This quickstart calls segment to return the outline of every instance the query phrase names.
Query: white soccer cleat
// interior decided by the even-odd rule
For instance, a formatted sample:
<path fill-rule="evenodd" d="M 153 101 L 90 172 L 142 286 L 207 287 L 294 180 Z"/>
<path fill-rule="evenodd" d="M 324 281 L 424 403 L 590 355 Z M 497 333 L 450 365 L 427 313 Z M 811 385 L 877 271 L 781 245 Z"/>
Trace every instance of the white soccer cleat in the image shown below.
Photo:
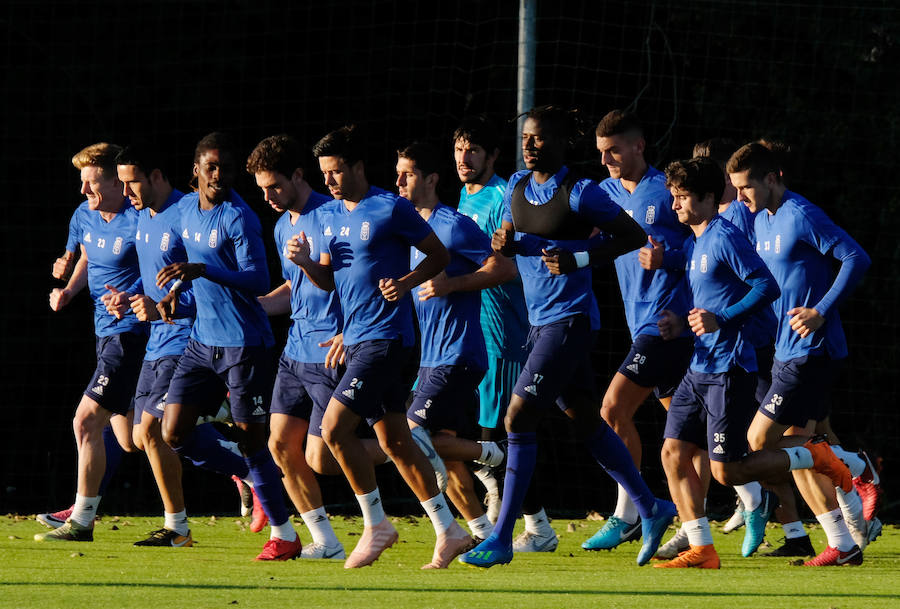
<path fill-rule="evenodd" d="M 690 545 L 687 535 L 682 526 L 671 539 L 660 547 L 655 554 L 654 558 L 658 559 L 671 560 L 677 557 L 680 553 L 689 549 Z"/>
<path fill-rule="evenodd" d="M 556 550 L 558 545 L 558 539 L 555 533 L 551 530 L 550 534 L 537 534 L 526 530 L 513 540 L 513 553 L 534 552 L 552 552 Z"/>
<path fill-rule="evenodd" d="M 346 558 L 345 550 L 342 544 L 338 543 L 337 545 L 327 546 L 322 543 L 313 543 L 303 547 L 300 554 L 299 558 L 304 559 L 340 559 L 342 560 Z"/>
<path fill-rule="evenodd" d="M 735 510 L 730 518 L 722 528 L 722 534 L 728 534 L 745 525 L 743 513 L 744 509 L 743 503 L 738 496 L 736 503 Z"/>

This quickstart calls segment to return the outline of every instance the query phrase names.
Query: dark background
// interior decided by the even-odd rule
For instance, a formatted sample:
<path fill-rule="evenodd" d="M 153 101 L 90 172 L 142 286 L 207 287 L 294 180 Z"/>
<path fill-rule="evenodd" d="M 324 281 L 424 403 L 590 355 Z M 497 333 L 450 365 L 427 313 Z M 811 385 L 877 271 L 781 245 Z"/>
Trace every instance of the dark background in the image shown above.
<path fill-rule="evenodd" d="M 70 418 L 94 366 L 91 312 L 85 294 L 56 315 L 47 307 L 51 262 L 62 253 L 70 214 L 82 199 L 70 157 L 87 144 L 153 139 L 170 151 L 176 186 L 186 189 L 194 143 L 212 129 L 230 131 L 244 155 L 264 136 L 287 131 L 308 144 L 347 121 L 356 121 L 368 132 L 370 181 L 391 188 L 396 148 L 412 139 L 430 140 L 448 151 L 443 200 L 455 204 L 458 185 L 451 163 L 450 133 L 464 114 L 486 112 L 505 127 L 499 174 L 514 171 L 517 3 L 469 1 L 414 3 L 378 1 L 293 2 L 290 7 L 260 2 L 6 2 L 0 11 L 4 42 L 0 58 L 2 253 L 3 266 L 2 367 L 4 440 L 0 445 L 0 511 L 25 513 L 66 508 L 73 499 L 75 459 Z M 852 354 L 833 392 L 834 424 L 847 448 L 865 446 L 884 458 L 889 517 L 898 513 L 890 491 L 900 480 L 892 447 L 897 440 L 898 306 L 900 109 L 900 10 L 890 1 L 821 6 L 814 2 L 721 1 L 538 2 L 536 102 L 578 107 L 593 122 L 615 106 L 636 110 L 646 123 L 650 160 L 658 166 L 689 155 L 695 141 L 725 135 L 742 143 L 765 135 L 790 142 L 795 154 L 789 185 L 819 205 L 862 244 L 874 259 L 871 271 L 841 311 Z M 568 424 L 553 415 L 541 443 L 541 484 L 550 513 L 578 515 L 588 510 L 611 511 L 614 486 L 577 443 Z M 597 272 L 595 286 L 604 321 L 594 356 L 600 393 L 630 344 L 613 273 Z M 144 457 L 127 455 L 102 504 L 105 513 L 158 513 L 161 507 Z M 193 513 L 235 511 L 232 483 L 186 466 L 187 508 Z M 645 405 L 637 415 L 645 442 L 645 473 L 654 490 L 666 492 L 657 455 L 664 413 L 656 402 Z M 390 466 L 378 474 L 389 510 L 418 509 Z M 322 483 L 329 508 L 357 510 L 345 481 L 332 479 Z M 237 188 L 270 228 L 274 219 L 246 174 Z M 725 513 L 730 495 L 714 489 L 711 511 Z M 589 136 L 581 160 L 597 163 Z M 272 277 L 279 277 L 272 254 Z"/>

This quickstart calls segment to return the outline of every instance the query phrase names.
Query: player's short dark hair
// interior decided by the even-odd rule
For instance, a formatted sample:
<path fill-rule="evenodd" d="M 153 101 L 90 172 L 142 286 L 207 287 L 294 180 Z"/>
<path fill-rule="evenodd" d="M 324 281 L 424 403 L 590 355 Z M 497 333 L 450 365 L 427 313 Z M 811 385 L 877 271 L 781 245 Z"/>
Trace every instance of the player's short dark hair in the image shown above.
<path fill-rule="evenodd" d="M 278 172 L 289 179 L 297 168 L 304 169 L 307 154 L 304 149 L 296 139 L 286 134 L 281 134 L 268 137 L 259 142 L 247 159 L 246 166 L 247 173 L 254 174 L 264 171 Z"/>
<path fill-rule="evenodd" d="M 568 109 L 554 105 L 542 105 L 531 109 L 519 116 L 523 116 L 527 119 L 532 119 L 541 124 L 542 129 L 564 139 L 570 148 L 574 147 L 577 143 L 586 133 L 587 123 L 582 113 L 577 109 Z"/>
<path fill-rule="evenodd" d="M 770 149 L 757 142 L 751 142 L 741 147 L 731 156 L 726 166 L 726 171 L 731 174 L 749 171 L 749 178 L 759 180 L 772 173 L 780 180 L 780 169 L 776 157 Z"/>
<path fill-rule="evenodd" d="M 665 169 L 666 187 L 683 189 L 701 198 L 708 193 L 712 193 L 714 197 L 713 201 L 717 203 L 721 200 L 725 186 L 725 181 L 720 167 L 714 160 L 708 157 L 696 157 L 691 159 L 671 162 Z"/>
<path fill-rule="evenodd" d="M 454 145 L 459 140 L 465 141 L 472 145 L 476 145 L 482 148 L 490 155 L 499 149 L 499 133 L 494 123 L 484 115 L 466 116 L 461 122 L 452 135 Z"/>
<path fill-rule="evenodd" d="M 779 174 L 782 182 L 787 182 L 790 176 L 793 176 L 795 171 L 793 150 L 790 144 L 781 140 L 766 138 L 762 138 L 757 141 L 771 151 L 779 168 Z"/>
<path fill-rule="evenodd" d="M 729 138 L 715 137 L 717 138 L 711 138 L 695 144 L 692 153 L 692 157 L 707 157 L 713 159 L 723 168 L 738 147 L 738 144 Z"/>
<path fill-rule="evenodd" d="M 234 163 L 236 159 L 235 154 L 235 147 L 232 139 L 228 134 L 221 132 L 212 132 L 203 137 L 196 145 L 194 153 L 193 162 L 197 163 L 202 155 L 211 150 L 218 150 L 222 158 L 222 163 Z"/>
<path fill-rule="evenodd" d="M 167 163 L 156 147 L 146 142 L 138 142 L 127 145 L 116 157 L 115 161 L 116 165 L 123 165 L 136 166 L 148 179 L 154 169 L 158 169 L 164 177 L 168 178 L 169 172 L 169 168 Z"/>
<path fill-rule="evenodd" d="M 631 112 L 618 109 L 614 109 L 606 114 L 599 122 L 596 127 L 595 131 L 596 137 L 611 137 L 617 135 L 630 135 L 643 136 L 643 126 L 637 115 Z"/>
<path fill-rule="evenodd" d="M 432 174 L 436 174 L 440 177 L 441 158 L 436 148 L 428 143 L 415 141 L 397 151 L 398 157 L 411 160 L 416 164 L 416 168 L 426 177 Z"/>
<path fill-rule="evenodd" d="M 359 128 L 351 124 L 342 127 L 329 133 L 320 139 L 312 148 L 313 155 L 317 158 L 334 156 L 342 158 L 347 165 L 353 165 L 364 158 L 363 146 Z"/>

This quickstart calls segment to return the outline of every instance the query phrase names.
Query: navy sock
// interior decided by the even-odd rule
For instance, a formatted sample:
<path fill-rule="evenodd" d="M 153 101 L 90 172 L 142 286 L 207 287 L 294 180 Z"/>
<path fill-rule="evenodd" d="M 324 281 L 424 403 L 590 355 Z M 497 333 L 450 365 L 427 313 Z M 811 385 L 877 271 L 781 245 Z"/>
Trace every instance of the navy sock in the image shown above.
<path fill-rule="evenodd" d="M 191 461 L 196 466 L 228 476 L 235 475 L 243 479 L 248 477 L 249 471 L 245 458 L 222 446 L 220 440 L 226 442 L 228 441 L 212 424 L 206 423 L 197 426 L 182 446 L 175 449 L 175 452 Z"/>
<path fill-rule="evenodd" d="M 124 451 L 118 442 L 111 426 L 107 425 L 103 430 L 102 434 L 106 455 L 106 466 L 104 474 L 100 484 L 98 494 L 102 496 L 110 481 L 117 470 L 122 458 Z"/>
<path fill-rule="evenodd" d="M 655 498 L 640 474 L 627 448 L 619 436 L 601 419 L 600 425 L 593 435 L 587 441 L 588 448 L 596 460 L 616 482 L 622 485 L 636 506 L 642 519 L 649 518 L 652 514 L 655 503 Z"/>
<path fill-rule="evenodd" d="M 537 441 L 535 432 L 521 433 L 510 432 L 508 436 L 509 444 L 501 510 L 492 536 L 504 543 L 511 543 L 514 526 L 535 469 L 537 453 Z"/>
<path fill-rule="evenodd" d="M 282 525 L 289 519 L 284 499 L 281 478 L 281 472 L 275 463 L 268 449 L 264 448 L 249 457 L 245 458 L 256 494 L 272 525 Z"/>

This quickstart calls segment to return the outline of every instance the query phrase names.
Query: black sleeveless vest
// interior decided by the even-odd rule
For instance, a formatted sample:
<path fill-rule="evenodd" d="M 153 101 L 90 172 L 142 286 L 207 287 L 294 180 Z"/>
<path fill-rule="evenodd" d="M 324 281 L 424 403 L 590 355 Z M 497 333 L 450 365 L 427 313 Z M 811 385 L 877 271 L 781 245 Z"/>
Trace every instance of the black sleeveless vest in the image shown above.
<path fill-rule="evenodd" d="M 572 212 L 569 203 L 571 189 L 577 181 L 570 170 L 561 182 L 554 196 L 547 202 L 541 205 L 533 205 L 526 198 L 524 192 L 532 173 L 527 174 L 518 181 L 511 196 L 511 209 L 514 227 L 517 232 L 527 233 L 553 240 L 583 240 L 589 237 L 593 229 L 592 225 Z"/>

